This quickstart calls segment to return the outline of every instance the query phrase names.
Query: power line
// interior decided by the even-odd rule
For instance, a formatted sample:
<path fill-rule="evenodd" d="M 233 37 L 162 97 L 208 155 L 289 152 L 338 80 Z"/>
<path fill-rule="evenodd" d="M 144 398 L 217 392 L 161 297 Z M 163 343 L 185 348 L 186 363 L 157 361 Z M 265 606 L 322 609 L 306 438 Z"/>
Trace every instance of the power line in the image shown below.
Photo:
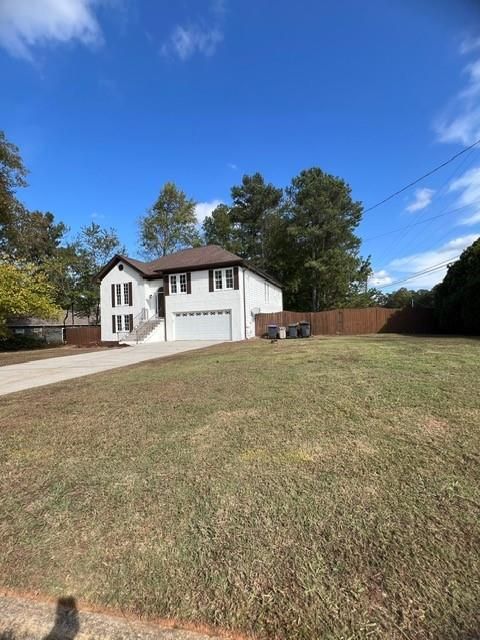
<path fill-rule="evenodd" d="M 419 272 L 417 272 L 408 277 L 401 280 L 395 281 L 391 283 L 376 287 L 378 289 L 382 289 L 394 286 L 408 281 L 440 270 L 455 262 L 461 255 L 456 256 L 436 265 L 433 265 L 429 268 Z"/>
<path fill-rule="evenodd" d="M 362 240 L 364 242 L 376 239 L 414 227 L 428 222 L 439 218 L 459 211 L 480 203 L 480 199 L 467 205 L 463 205 L 463 206 L 452 209 L 431 217 L 423 219 L 414 223 L 392 230 L 373 236 L 368 237 Z"/>
<path fill-rule="evenodd" d="M 364 210 L 364 214 L 368 213 L 410 188 L 436 172 L 446 166 L 452 162 L 460 156 L 480 144 L 480 139 L 479 139 L 471 145 L 465 148 L 444 162 L 420 177 L 373 205 Z"/>

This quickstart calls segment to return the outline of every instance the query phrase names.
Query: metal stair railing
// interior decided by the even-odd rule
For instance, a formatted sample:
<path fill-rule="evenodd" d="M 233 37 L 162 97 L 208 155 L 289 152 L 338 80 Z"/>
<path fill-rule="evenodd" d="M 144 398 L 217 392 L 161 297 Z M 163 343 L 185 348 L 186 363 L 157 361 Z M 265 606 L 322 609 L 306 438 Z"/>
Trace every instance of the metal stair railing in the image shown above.
<path fill-rule="evenodd" d="M 150 314 L 150 312 L 147 308 L 143 308 L 140 313 L 133 318 L 133 327 L 129 332 L 125 332 L 122 339 L 126 341 L 133 340 L 137 344 L 147 337 L 160 323 L 164 318 L 159 316 L 155 313 Z"/>

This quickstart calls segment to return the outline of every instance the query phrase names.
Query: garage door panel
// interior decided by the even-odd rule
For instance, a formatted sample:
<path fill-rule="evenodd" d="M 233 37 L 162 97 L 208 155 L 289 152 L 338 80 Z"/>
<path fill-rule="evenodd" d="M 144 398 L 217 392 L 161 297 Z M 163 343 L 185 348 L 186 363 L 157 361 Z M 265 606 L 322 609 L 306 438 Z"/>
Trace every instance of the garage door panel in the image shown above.
<path fill-rule="evenodd" d="M 175 313 L 175 340 L 232 340 L 231 323 L 231 310 L 216 310 L 214 311 L 202 311 Z"/>

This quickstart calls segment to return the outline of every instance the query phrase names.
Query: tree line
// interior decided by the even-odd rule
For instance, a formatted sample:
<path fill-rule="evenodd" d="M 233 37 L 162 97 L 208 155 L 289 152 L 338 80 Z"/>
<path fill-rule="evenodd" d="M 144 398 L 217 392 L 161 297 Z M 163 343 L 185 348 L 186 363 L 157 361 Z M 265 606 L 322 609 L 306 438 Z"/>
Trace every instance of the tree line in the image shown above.
<path fill-rule="evenodd" d="M 173 183 L 168 182 L 162 188 L 156 201 L 138 221 L 140 251 L 146 259 L 154 259 L 181 249 L 209 244 L 218 244 L 278 279 L 283 284 L 285 308 L 302 311 L 317 311 L 342 307 L 386 306 L 394 308 L 410 306 L 437 308 L 444 324 L 452 327 L 452 300 L 458 302 L 460 278 L 474 291 L 478 280 L 456 275 L 460 267 L 451 268 L 443 285 L 433 291 L 400 289 L 387 295 L 367 285 L 372 272 L 370 258 L 360 255 L 361 240 L 356 232 L 363 213 L 362 203 L 353 199 L 350 186 L 342 179 L 314 167 L 300 172 L 285 189 L 268 183 L 260 173 L 243 176 L 241 184 L 231 187 L 230 202 L 218 205 L 200 228 L 195 215 L 196 203 Z M 23 315 L 51 316 L 72 307 L 95 322 L 99 322 L 99 288 L 94 279 L 101 267 L 116 253 L 126 253 L 117 232 L 93 222 L 82 227 L 76 237 L 70 239 L 68 227 L 51 213 L 27 209 L 17 196 L 20 189 L 26 186 L 27 172 L 18 149 L 0 130 L 0 332 L 5 333 L 5 321 L 8 316 Z M 464 316 L 470 318 L 472 311 L 464 311 Z"/>

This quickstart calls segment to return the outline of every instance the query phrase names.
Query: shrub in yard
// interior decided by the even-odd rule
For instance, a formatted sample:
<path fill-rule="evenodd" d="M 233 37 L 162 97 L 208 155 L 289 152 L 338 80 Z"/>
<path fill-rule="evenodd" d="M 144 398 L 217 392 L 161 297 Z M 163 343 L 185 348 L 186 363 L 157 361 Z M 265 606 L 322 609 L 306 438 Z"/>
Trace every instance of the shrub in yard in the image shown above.
<path fill-rule="evenodd" d="M 34 337 L 36 336 L 18 335 L 12 335 L 0 339 L 0 351 L 11 351 L 26 350 L 44 348 L 48 346 L 44 338 Z"/>

